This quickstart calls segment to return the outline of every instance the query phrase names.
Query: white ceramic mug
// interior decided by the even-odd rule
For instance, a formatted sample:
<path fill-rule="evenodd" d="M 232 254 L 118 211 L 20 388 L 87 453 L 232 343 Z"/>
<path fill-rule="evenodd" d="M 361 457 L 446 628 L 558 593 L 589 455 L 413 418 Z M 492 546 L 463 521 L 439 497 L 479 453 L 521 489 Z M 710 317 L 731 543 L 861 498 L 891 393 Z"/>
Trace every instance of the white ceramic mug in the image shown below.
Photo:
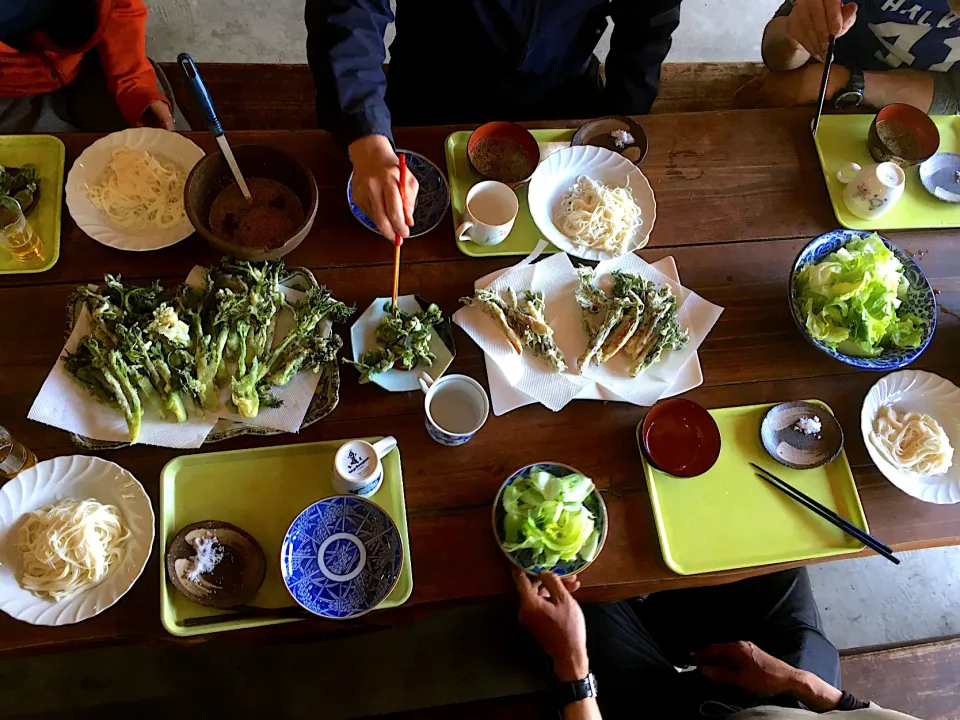
<path fill-rule="evenodd" d="M 904 191 L 906 178 L 903 169 L 891 161 L 862 167 L 855 163 L 850 162 L 842 165 L 837 172 L 837 179 L 846 185 L 843 194 L 844 203 L 852 214 L 864 220 L 874 220 L 886 213 L 900 198 Z"/>
<path fill-rule="evenodd" d="M 397 447 L 397 441 L 392 435 L 372 444 L 362 440 L 348 441 L 338 449 L 335 455 L 332 477 L 332 483 L 335 490 L 340 493 L 369 497 L 379 489 L 383 479 L 383 467 L 380 459 Z"/>
<path fill-rule="evenodd" d="M 489 399 L 482 386 L 473 378 L 463 375 L 448 375 L 435 381 L 425 373 L 420 373 L 419 382 L 425 396 L 424 405 L 426 414 L 425 425 L 430 437 L 441 445 L 450 446 L 459 446 L 469 441 L 485 422 L 489 412 Z"/>
<path fill-rule="evenodd" d="M 507 237 L 513 226 L 519 210 L 519 202 L 513 190 L 505 184 L 497 181 L 490 180 L 477 183 L 467 192 L 464 213 L 464 221 L 456 230 L 457 241 L 471 241 L 477 244 L 486 246 L 499 244 Z"/>

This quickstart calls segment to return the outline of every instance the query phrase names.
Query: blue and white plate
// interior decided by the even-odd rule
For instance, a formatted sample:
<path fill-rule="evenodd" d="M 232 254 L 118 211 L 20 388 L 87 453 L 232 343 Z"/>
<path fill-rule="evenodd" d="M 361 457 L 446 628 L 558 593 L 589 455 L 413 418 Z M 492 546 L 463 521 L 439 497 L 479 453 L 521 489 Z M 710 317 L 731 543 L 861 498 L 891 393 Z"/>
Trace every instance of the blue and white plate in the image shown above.
<path fill-rule="evenodd" d="M 509 560 L 523 570 L 532 574 L 549 571 L 561 577 L 580 573 L 588 567 L 599 555 L 606 540 L 608 527 L 606 506 L 597 488 L 585 499 L 583 504 L 594 516 L 594 522 L 600 538 L 592 560 L 586 561 L 579 557 L 570 561 L 561 561 L 551 568 L 532 563 L 532 552 L 527 549 L 509 552 L 502 548 L 505 542 L 504 531 L 505 513 L 502 502 L 504 490 L 510 485 L 536 470 L 542 470 L 559 477 L 581 472 L 565 464 L 542 462 L 526 466 L 513 473 L 501 486 L 496 496 L 493 507 L 493 530 L 499 546 Z"/>
<path fill-rule="evenodd" d="M 400 534 L 392 518 L 375 503 L 357 496 L 334 496 L 319 501 L 306 508 L 294 521 L 285 536 L 280 553 L 281 574 L 288 590 L 296 602 L 312 613 L 328 619 L 348 619 L 362 615 L 376 608 L 391 592 L 399 579 L 404 551 Z"/>
<path fill-rule="evenodd" d="M 414 224 L 410 230 L 410 238 L 425 234 L 437 226 L 443 218 L 450 204 L 450 193 L 447 179 L 436 165 L 424 156 L 411 151 L 397 150 L 398 154 L 406 156 L 408 169 L 416 178 L 419 184 L 414 213 Z M 371 231 L 381 234 L 376 225 L 358 206 L 353 200 L 352 191 L 353 172 L 351 173 L 347 187 L 347 200 L 352 213 L 357 220 Z"/>
<path fill-rule="evenodd" d="M 789 301 L 791 314 L 797 327 L 806 339 L 826 354 L 844 363 L 864 370 L 883 371 L 897 370 L 911 363 L 925 351 L 935 332 L 937 317 L 937 305 L 932 287 L 918 264 L 903 250 L 882 236 L 881 241 L 892 251 L 903 266 L 903 273 L 909 284 L 909 291 L 900 309 L 918 316 L 924 323 L 924 331 L 920 346 L 910 349 L 886 348 L 879 357 L 859 357 L 846 355 L 811 337 L 807 331 L 804 318 L 800 315 L 796 293 L 796 278 L 801 269 L 809 264 L 821 262 L 826 256 L 855 239 L 871 236 L 872 232 L 860 230 L 838 229 L 817 237 L 801 250 L 794 263 L 789 280 Z"/>

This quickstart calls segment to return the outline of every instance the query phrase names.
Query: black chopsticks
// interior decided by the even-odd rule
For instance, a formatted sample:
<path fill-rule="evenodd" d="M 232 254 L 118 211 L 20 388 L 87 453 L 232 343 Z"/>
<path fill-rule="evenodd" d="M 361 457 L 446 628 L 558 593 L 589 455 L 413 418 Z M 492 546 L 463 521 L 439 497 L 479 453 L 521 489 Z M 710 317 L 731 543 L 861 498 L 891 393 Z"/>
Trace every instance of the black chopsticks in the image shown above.
<path fill-rule="evenodd" d="M 823 69 L 820 88 L 818 97 L 817 112 L 813 122 L 812 131 L 812 135 L 816 136 L 825 102 L 829 76 L 835 52 L 836 36 L 830 34 L 828 49 L 823 65 Z"/>
<path fill-rule="evenodd" d="M 890 547 L 854 525 L 849 521 L 833 511 L 758 465 L 751 462 L 750 464 L 757 472 L 757 476 L 766 481 L 785 494 L 795 500 L 876 552 L 895 564 L 900 564 L 900 560 L 894 554 Z"/>

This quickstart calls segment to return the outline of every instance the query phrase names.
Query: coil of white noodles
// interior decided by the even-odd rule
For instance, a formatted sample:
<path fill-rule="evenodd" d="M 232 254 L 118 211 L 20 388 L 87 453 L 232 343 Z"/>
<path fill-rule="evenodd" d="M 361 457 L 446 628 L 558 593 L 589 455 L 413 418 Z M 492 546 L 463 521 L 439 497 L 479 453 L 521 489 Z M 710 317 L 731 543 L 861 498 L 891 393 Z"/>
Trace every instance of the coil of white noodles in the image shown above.
<path fill-rule="evenodd" d="M 913 412 L 899 414 L 889 406 L 884 406 L 877 414 L 870 437 L 875 446 L 887 460 L 904 472 L 919 476 L 930 476 L 943 474 L 951 467 L 954 451 L 942 427 L 929 415 Z"/>
<path fill-rule="evenodd" d="M 22 555 L 21 586 L 42 598 L 58 601 L 65 599 L 102 581 L 113 568 L 122 563 L 129 535 L 115 506 L 102 504 L 93 499 L 79 500 L 72 499 L 45 506 L 28 514 L 19 528 L 17 546 Z"/>
<path fill-rule="evenodd" d="M 128 147 L 120 147 L 113 150 L 111 160 L 100 183 L 87 188 L 88 198 L 116 227 L 135 232 L 147 232 L 170 228 L 182 222 L 186 217 L 183 204 L 185 178 L 173 163 L 160 159 L 148 152 Z"/>
<path fill-rule="evenodd" d="M 629 187 L 619 187 L 603 185 L 586 176 L 580 176 L 570 190 L 560 200 L 555 215 L 556 226 L 578 247 L 584 246 L 617 255 L 624 254 L 628 242 L 643 223 L 640 210 Z"/>

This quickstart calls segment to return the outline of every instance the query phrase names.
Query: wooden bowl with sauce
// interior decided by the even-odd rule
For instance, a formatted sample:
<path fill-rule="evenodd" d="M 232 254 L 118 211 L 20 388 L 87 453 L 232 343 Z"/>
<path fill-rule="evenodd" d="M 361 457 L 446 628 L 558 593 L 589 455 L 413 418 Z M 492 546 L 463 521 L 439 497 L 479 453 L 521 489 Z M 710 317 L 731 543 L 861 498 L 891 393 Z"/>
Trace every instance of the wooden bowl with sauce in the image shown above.
<path fill-rule="evenodd" d="M 275 260 L 289 254 L 305 239 L 313 225 L 318 210 L 318 188 L 313 174 L 302 162 L 277 149 L 266 145 L 249 144 L 235 146 L 232 151 L 254 197 L 253 203 L 248 206 L 241 194 L 222 152 L 210 153 L 198 162 L 187 178 L 184 193 L 185 211 L 196 231 L 214 248 L 230 256 L 251 261 Z"/>
<path fill-rule="evenodd" d="M 648 459 L 656 468 L 676 477 L 694 477 L 703 474 L 713 467 L 719 457 L 721 446 L 721 436 L 716 422 L 706 409 L 694 402 L 683 398 L 672 398 L 657 402 L 647 414 L 641 425 L 641 442 Z"/>

